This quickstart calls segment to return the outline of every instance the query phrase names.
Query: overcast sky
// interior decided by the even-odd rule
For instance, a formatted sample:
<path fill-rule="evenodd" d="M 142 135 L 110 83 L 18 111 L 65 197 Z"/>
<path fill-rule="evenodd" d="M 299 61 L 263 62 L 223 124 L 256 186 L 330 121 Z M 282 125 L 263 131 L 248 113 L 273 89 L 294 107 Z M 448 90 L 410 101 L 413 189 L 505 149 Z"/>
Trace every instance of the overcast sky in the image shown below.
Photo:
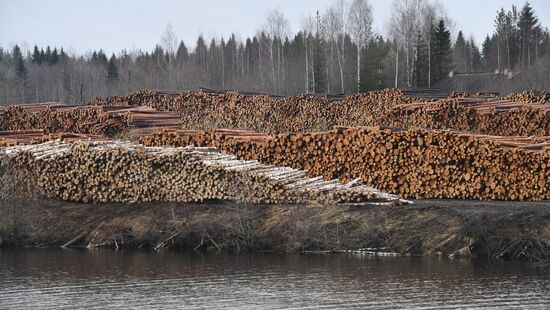
<path fill-rule="evenodd" d="M 293 33 L 299 30 L 302 17 L 318 10 L 323 12 L 334 0 L 183 0 L 179 1 L 169 0 L 146 1 L 142 0 L 98 0 L 86 1 L 64 0 L 0 0 L 0 46 L 10 48 L 16 43 L 30 49 L 35 44 L 42 46 L 63 46 L 66 50 L 82 54 L 95 49 L 104 49 L 108 54 L 125 49 L 130 51 L 136 49 L 151 50 L 158 41 L 166 26 L 170 21 L 178 38 L 184 41 L 190 48 L 194 47 L 197 36 L 201 33 L 208 38 L 225 36 L 234 33 L 241 37 L 251 36 L 263 25 L 267 10 L 274 8 L 280 8 L 288 18 Z M 456 23 L 456 30 L 463 30 L 466 36 L 473 35 L 479 45 L 486 34 L 492 32 L 497 9 L 503 7 L 507 10 L 514 4 L 521 8 L 525 2 L 518 0 L 449 0 L 443 1 L 448 13 Z M 390 14 L 391 0 L 370 0 L 373 10 L 375 32 L 384 33 Z M 530 0 L 543 26 L 550 26 L 550 0 Z"/>

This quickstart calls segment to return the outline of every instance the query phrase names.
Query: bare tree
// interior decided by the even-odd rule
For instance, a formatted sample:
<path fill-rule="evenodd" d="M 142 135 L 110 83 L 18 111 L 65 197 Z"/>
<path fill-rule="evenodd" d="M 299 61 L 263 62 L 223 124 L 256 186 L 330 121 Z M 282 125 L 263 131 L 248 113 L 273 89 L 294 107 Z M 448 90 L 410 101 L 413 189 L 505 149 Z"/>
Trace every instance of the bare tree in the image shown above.
<path fill-rule="evenodd" d="M 269 37 L 270 41 L 270 56 L 273 85 L 274 88 L 278 88 L 278 78 L 282 76 L 283 81 L 282 82 L 284 86 L 284 75 L 281 71 L 283 59 L 282 58 L 282 42 L 287 37 L 289 30 L 289 23 L 283 12 L 278 8 L 268 11 L 267 17 L 267 21 L 264 27 L 264 30 Z M 277 63 L 275 67 L 274 52 L 274 45 L 276 45 Z"/>
<path fill-rule="evenodd" d="M 331 48 L 336 45 L 336 57 L 337 57 L 340 80 L 341 93 L 345 92 L 344 84 L 345 46 L 345 41 L 347 18 L 347 13 L 348 3 L 344 0 L 336 0 L 327 10 L 325 16 L 327 32 L 331 42 Z"/>
<path fill-rule="evenodd" d="M 431 61 L 432 57 L 431 52 L 432 54 L 432 37 L 431 32 L 433 26 L 438 19 L 438 14 L 435 6 L 431 5 L 427 5 L 423 7 L 423 17 L 421 34 L 427 38 L 428 60 L 428 74 L 427 72 L 428 87 L 431 87 L 431 72 L 432 66 Z"/>
<path fill-rule="evenodd" d="M 372 24 L 373 20 L 372 13 L 372 9 L 367 0 L 355 0 L 350 4 L 348 24 L 349 23 L 348 27 L 352 39 L 357 47 L 357 92 L 360 92 L 360 71 L 361 51 L 366 47 L 367 41 L 371 34 L 372 30 Z"/>
<path fill-rule="evenodd" d="M 313 76 L 312 81 L 315 81 L 314 72 L 312 63 L 313 59 L 310 55 L 312 49 L 310 43 L 309 37 L 314 33 L 315 29 L 315 21 L 311 14 L 306 17 L 302 17 L 302 31 L 304 36 L 305 56 L 305 92 L 310 94 L 310 71 Z M 315 89 L 312 90 L 315 92 Z"/>
<path fill-rule="evenodd" d="M 177 38 L 173 30 L 171 23 L 168 23 L 165 30 L 162 35 L 161 38 L 161 43 L 164 48 L 168 54 L 169 64 L 169 69 L 168 67 L 169 74 L 169 78 L 170 82 L 168 83 L 172 83 L 172 76 L 173 60 L 175 56 L 175 52 L 177 45 Z"/>
<path fill-rule="evenodd" d="M 398 75 L 399 50 L 403 48 L 405 52 L 406 72 L 406 79 L 407 87 L 412 87 L 412 79 L 415 63 L 416 49 L 415 38 L 422 28 L 422 15 L 425 10 L 426 0 L 393 0 L 393 12 L 390 23 L 390 36 L 396 41 L 396 83 L 395 87 L 397 87 Z"/>

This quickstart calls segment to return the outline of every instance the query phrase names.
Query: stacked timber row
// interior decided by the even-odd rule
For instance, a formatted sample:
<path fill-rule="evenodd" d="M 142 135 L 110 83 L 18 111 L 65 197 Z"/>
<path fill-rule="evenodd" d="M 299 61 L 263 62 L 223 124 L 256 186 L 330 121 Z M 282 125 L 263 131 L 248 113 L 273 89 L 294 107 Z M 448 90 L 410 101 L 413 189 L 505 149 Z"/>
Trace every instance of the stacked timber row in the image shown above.
<path fill-rule="evenodd" d="M 531 104 L 550 104 L 550 93 L 544 91 L 540 92 L 532 91 L 527 91 L 523 92 L 510 94 L 502 99 L 513 101 Z"/>
<path fill-rule="evenodd" d="M 35 145 L 0 148 L 0 169 L 3 173 L 1 194 L 8 195 L 17 186 L 46 197 L 72 201 L 97 202 L 159 201 L 166 202 L 194 202 L 208 200 L 233 200 L 260 203 L 302 203 L 316 201 L 324 203 L 379 204 L 400 204 L 406 202 L 397 197 L 363 185 L 359 185 L 357 180 L 344 184 L 336 180 L 325 181 L 322 177 L 310 178 L 304 171 L 285 167 L 279 167 L 238 159 L 234 156 L 222 154 L 213 148 L 187 147 L 146 147 L 125 142 L 85 142 L 65 143 L 58 140 Z"/>
<path fill-rule="evenodd" d="M 106 113 L 106 109 L 102 107 L 75 107 L 69 106 L 59 103 L 45 103 L 39 104 L 10 106 L 0 109 L 0 130 L 4 131 L 17 130 L 41 129 L 47 133 L 58 132 L 69 132 L 89 134 L 96 134 L 108 136 L 112 136 L 121 131 L 124 127 L 124 121 L 120 118 Z"/>
<path fill-rule="evenodd" d="M 42 130 L 45 134 L 52 133 L 61 133 L 68 132 L 81 134 L 98 135 L 106 137 L 134 136 L 153 133 L 156 128 L 169 129 L 175 129 L 180 128 L 180 118 L 175 112 L 159 112 L 147 107 L 95 106 L 69 106 L 59 103 L 43 103 L 30 105 L 8 106 L 0 109 L 0 131 L 17 131 Z"/>
<path fill-rule="evenodd" d="M 488 136 L 444 130 L 373 128 L 358 128 L 340 128 L 326 132 L 295 134 L 281 134 L 273 136 L 244 131 L 189 131 L 167 132 L 140 139 L 145 145 L 202 146 L 214 146 L 243 160 L 259 160 L 260 162 L 306 170 L 312 176 L 323 176 L 326 180 L 338 178 L 344 182 L 359 178 L 363 184 L 408 198 L 442 198 L 496 200 L 550 200 L 550 137 L 510 137 Z"/>
<path fill-rule="evenodd" d="M 437 129 L 453 129 L 493 135 L 550 135 L 550 95 L 543 93 L 528 92 L 513 94 L 500 99 L 494 94 L 452 94 L 448 97 L 444 94 L 430 90 L 401 91 L 388 89 L 345 97 L 337 96 L 301 95 L 290 97 L 282 97 L 229 91 L 225 92 L 201 91 L 196 92 L 174 93 L 144 91 L 132 93 L 128 95 L 93 99 L 91 105 L 116 106 L 147 106 L 159 111 L 172 111 L 178 113 L 181 119 L 181 128 L 189 130 L 205 130 L 217 128 L 249 129 L 269 133 L 320 131 L 329 130 L 335 126 L 371 126 L 378 125 L 394 127 L 423 127 Z"/>
<path fill-rule="evenodd" d="M 97 141 L 104 140 L 104 137 L 99 135 L 92 135 L 72 133 L 50 133 L 46 134 L 44 130 L 20 130 L 16 131 L 0 131 L 0 147 L 23 145 L 36 144 L 54 140 L 59 140 L 67 142 L 84 141 Z"/>
<path fill-rule="evenodd" d="M 443 100 L 431 103 L 415 103 L 395 106 L 388 112 L 377 120 L 377 124 L 392 127 L 406 128 L 411 127 L 420 127 L 434 129 L 452 129 L 483 134 L 509 136 L 550 136 L 550 104 L 527 104 L 503 100 L 491 101 L 464 98 Z"/>
<path fill-rule="evenodd" d="M 94 99 L 90 104 L 105 106 L 149 106 L 158 111 L 175 111 L 181 116 L 181 129 L 197 129 L 201 130 L 217 128 L 231 128 L 252 129 L 258 131 L 272 133 L 320 130 L 327 130 L 337 125 L 346 126 L 371 125 L 375 119 L 383 114 L 395 105 L 406 103 L 411 100 L 398 90 L 389 89 L 344 97 L 338 96 L 301 95 L 290 97 L 281 97 L 249 93 L 230 92 L 213 92 L 209 91 L 187 92 L 178 94 L 147 91 L 133 93 L 128 95 Z"/>

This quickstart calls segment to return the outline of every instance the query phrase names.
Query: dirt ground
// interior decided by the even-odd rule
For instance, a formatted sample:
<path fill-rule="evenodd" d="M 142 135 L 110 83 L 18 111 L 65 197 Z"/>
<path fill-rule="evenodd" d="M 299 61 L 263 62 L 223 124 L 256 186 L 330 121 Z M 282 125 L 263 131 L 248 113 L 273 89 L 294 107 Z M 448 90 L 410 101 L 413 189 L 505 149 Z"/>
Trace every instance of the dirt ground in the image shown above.
<path fill-rule="evenodd" d="M 466 257 L 510 258 L 541 262 L 550 262 L 550 202 L 525 203 L 433 200 L 417 201 L 412 206 L 390 207 L 353 207 L 310 205 L 282 205 L 270 206 L 229 203 L 185 204 L 85 204 L 50 201 L 11 200 L 0 202 L 0 245 L 5 246 L 31 246 L 38 247 L 61 246 L 72 240 L 75 247 L 120 247 L 163 250 L 179 248 L 202 250 L 247 251 L 330 251 L 372 249 L 409 255 L 444 255 Z"/>

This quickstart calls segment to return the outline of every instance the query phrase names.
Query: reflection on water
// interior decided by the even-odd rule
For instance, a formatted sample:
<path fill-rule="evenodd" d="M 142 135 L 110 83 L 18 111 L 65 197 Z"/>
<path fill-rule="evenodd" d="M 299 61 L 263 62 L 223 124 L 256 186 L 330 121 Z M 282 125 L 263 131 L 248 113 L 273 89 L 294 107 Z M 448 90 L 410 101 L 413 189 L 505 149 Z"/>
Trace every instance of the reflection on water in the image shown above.
<path fill-rule="evenodd" d="M 241 255 L 186 253 L 117 252 L 108 250 L 90 251 L 52 249 L 48 250 L 0 250 L 0 309 L 35 308 L 98 308 L 115 307 L 148 309 L 155 308 L 314 308 L 340 308 L 344 306 L 360 308 L 433 308 L 509 307 L 550 308 L 550 272 L 517 263 L 495 261 L 451 260 L 394 257 L 378 258 L 337 255 L 295 255 L 253 254 Z"/>

